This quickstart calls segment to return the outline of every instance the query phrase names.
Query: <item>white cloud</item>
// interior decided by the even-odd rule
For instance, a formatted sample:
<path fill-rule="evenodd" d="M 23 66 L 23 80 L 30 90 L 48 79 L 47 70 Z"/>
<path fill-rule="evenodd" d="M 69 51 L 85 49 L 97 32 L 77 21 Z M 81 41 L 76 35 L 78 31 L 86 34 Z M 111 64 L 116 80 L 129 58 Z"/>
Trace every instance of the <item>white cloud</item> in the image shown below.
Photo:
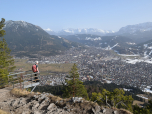
<path fill-rule="evenodd" d="M 43 30 L 47 31 L 53 31 L 49 28 Z"/>

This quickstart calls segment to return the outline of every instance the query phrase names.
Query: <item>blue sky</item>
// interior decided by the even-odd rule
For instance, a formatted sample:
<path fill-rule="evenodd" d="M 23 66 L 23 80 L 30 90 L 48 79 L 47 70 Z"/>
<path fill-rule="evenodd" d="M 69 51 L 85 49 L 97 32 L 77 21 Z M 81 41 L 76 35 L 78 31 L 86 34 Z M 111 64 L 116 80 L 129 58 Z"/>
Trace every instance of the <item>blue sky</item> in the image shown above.
<path fill-rule="evenodd" d="M 11 20 L 15 21 L 22 20 L 39 26 L 45 29 L 49 28 L 55 31 L 58 31 L 62 29 L 71 28 L 96 28 L 104 30 L 112 30 L 117 31 L 123 26 L 135 24 L 147 22 L 152 22 L 152 0 L 0 0 L 0 18 L 5 18 L 7 22 L 7 20 Z"/>

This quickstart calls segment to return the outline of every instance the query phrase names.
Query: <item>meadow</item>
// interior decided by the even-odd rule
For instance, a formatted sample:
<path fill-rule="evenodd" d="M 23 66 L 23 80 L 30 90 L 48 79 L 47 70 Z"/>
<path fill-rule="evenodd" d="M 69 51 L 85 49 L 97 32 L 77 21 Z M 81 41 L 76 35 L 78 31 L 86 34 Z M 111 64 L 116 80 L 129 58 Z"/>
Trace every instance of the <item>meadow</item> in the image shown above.
<path fill-rule="evenodd" d="M 67 73 L 68 73 L 72 67 L 73 65 L 73 63 L 65 63 L 61 64 L 38 64 L 38 67 L 41 74 L 48 74 L 49 73 L 50 74 L 52 72 L 57 72 L 62 73 L 60 72 Z M 15 59 L 15 64 L 14 64 L 16 67 L 16 69 L 14 70 L 19 71 L 26 71 L 33 72 L 31 71 L 32 69 L 32 65 L 34 64 L 30 63 L 27 63 L 28 60 L 26 59 Z"/>

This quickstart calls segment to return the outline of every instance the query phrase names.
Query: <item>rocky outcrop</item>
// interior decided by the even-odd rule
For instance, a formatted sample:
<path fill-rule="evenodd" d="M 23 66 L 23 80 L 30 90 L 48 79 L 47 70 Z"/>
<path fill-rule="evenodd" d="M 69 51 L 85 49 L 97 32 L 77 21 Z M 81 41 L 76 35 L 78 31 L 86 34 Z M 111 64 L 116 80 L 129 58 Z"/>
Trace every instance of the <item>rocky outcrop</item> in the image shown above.
<path fill-rule="evenodd" d="M 3 100 L 0 104 L 1 109 L 2 109 L 11 113 L 12 114 L 129 114 L 124 111 L 122 112 L 119 110 L 110 109 L 101 107 L 96 103 L 84 100 L 83 98 L 75 98 L 63 99 L 61 98 L 48 93 L 44 93 L 42 94 L 35 94 L 34 96 L 26 98 L 23 97 L 12 99 Z"/>

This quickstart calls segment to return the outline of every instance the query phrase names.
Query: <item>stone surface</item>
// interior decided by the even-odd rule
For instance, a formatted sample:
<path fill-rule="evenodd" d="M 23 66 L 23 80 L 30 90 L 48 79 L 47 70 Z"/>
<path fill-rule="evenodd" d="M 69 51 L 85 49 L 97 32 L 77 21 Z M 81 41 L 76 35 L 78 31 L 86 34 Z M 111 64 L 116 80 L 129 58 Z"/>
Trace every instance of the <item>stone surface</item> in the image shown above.
<path fill-rule="evenodd" d="M 53 103 L 52 103 L 48 106 L 47 110 L 51 110 L 53 108 L 57 106 Z"/>
<path fill-rule="evenodd" d="M 99 108 L 101 107 L 97 105 L 88 104 L 91 102 L 85 101 L 81 102 L 82 98 L 76 97 L 65 101 L 62 99 L 58 99 L 54 100 L 49 97 L 50 94 L 46 93 L 44 93 L 39 95 L 37 94 L 32 97 L 28 98 L 22 98 L 24 97 L 19 98 L 7 99 L 0 102 L 0 107 L 5 110 L 8 111 L 13 114 L 122 114 L 117 111 L 112 109 L 108 109 L 103 107 Z"/>

